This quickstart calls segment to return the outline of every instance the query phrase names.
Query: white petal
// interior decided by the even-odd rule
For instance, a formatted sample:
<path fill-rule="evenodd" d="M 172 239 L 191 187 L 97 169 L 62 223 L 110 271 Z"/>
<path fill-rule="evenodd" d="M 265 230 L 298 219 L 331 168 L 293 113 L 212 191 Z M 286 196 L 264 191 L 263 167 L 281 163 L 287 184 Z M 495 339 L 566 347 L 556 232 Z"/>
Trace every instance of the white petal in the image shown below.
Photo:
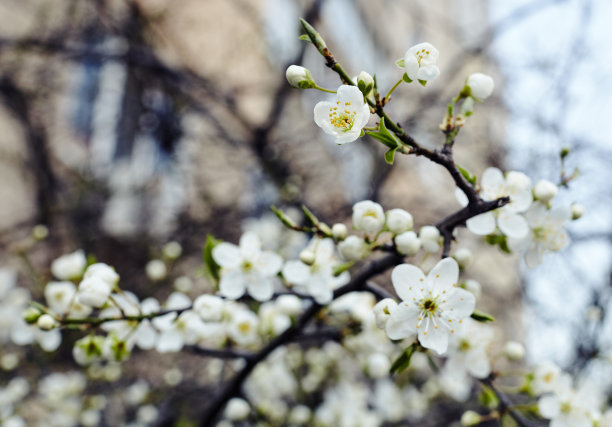
<path fill-rule="evenodd" d="M 239 244 L 240 250 L 242 257 L 251 260 L 256 259 L 261 250 L 261 242 L 258 236 L 253 232 L 246 232 L 241 236 Z"/>
<path fill-rule="evenodd" d="M 525 212 L 531 205 L 533 201 L 532 191 L 529 188 L 525 189 L 518 189 L 510 188 L 508 194 L 510 197 L 510 203 L 506 205 L 504 209 L 509 210 L 513 212 Z"/>
<path fill-rule="evenodd" d="M 417 80 L 418 76 L 419 66 L 418 62 L 414 54 L 409 54 L 407 53 L 404 59 L 404 68 L 408 77 L 412 80 Z"/>
<path fill-rule="evenodd" d="M 445 325 L 441 324 L 441 320 L 434 322 L 433 318 L 428 318 L 422 323 L 418 333 L 418 339 L 422 346 L 433 350 L 439 354 L 442 354 L 446 352 L 448 347 L 448 337 L 449 331 Z"/>
<path fill-rule="evenodd" d="M 347 102 L 351 103 L 353 107 L 363 105 L 364 101 L 363 95 L 361 91 L 355 86 L 349 85 L 341 85 L 337 91 L 337 98 L 343 106 Z"/>
<path fill-rule="evenodd" d="M 487 212 L 468 219 L 466 222 L 467 228 L 473 233 L 479 235 L 487 235 L 493 233 L 495 230 L 496 225 L 495 222 L 495 218 L 492 212 Z"/>
<path fill-rule="evenodd" d="M 191 305 L 191 301 L 189 297 L 185 294 L 181 292 L 174 292 L 169 295 L 165 305 L 166 309 L 183 309 L 188 307 Z"/>
<path fill-rule="evenodd" d="M 292 260 L 285 263 L 284 267 L 282 268 L 282 272 L 283 276 L 287 282 L 296 285 L 305 285 L 309 279 L 311 275 L 309 267 L 304 264 L 300 261 Z"/>
<path fill-rule="evenodd" d="M 457 280 L 459 275 L 459 267 L 455 259 L 448 257 L 438 262 L 429 273 L 426 280 L 428 287 L 433 293 L 435 295 L 439 294 L 443 290 L 447 290 L 457 284 Z"/>
<path fill-rule="evenodd" d="M 386 323 L 385 328 L 386 332 L 390 339 L 397 340 L 406 338 L 415 334 L 417 330 L 416 327 L 419 311 L 416 305 L 411 302 L 399 304 L 397 308 L 391 312 Z"/>
<path fill-rule="evenodd" d="M 425 275 L 418 267 L 408 264 L 402 264 L 395 267 L 392 272 L 391 277 L 394 288 L 399 297 L 404 301 L 408 301 L 412 302 L 415 298 L 418 300 L 422 298 L 422 294 L 421 290 L 425 285 Z"/>
<path fill-rule="evenodd" d="M 455 190 L 455 197 L 459 204 L 464 207 L 468 205 L 469 201 L 467 197 L 463 191 L 459 188 L 457 187 Z"/>
<path fill-rule="evenodd" d="M 57 350 L 61 343 L 62 339 L 60 331 L 56 329 L 49 331 L 37 331 L 37 340 L 41 347 L 44 351 L 51 352 Z"/>
<path fill-rule="evenodd" d="M 481 180 L 481 186 L 484 190 L 488 192 L 501 187 L 505 187 L 505 179 L 502 172 L 498 168 L 490 167 L 484 171 Z M 497 190 L 492 192 L 497 193 Z"/>
<path fill-rule="evenodd" d="M 258 257 L 255 263 L 255 268 L 264 276 L 273 276 L 277 274 L 281 269 L 283 263 L 283 259 L 277 254 L 273 252 L 269 251 L 265 251 Z"/>
<path fill-rule="evenodd" d="M 176 352 L 180 351 L 183 347 L 184 343 L 182 334 L 172 328 L 171 330 L 165 331 L 160 335 L 156 346 L 156 350 L 161 353 Z"/>
<path fill-rule="evenodd" d="M 143 314 L 149 314 L 154 313 L 160 311 L 160 305 L 157 299 L 153 298 L 154 297 L 149 297 L 142 301 L 141 305 L 141 309 Z"/>
<path fill-rule="evenodd" d="M 232 299 L 237 299 L 243 296 L 246 290 L 247 285 L 244 274 L 240 272 L 236 271 L 230 271 L 221 277 L 219 286 L 220 294 L 227 298 Z"/>
<path fill-rule="evenodd" d="M 475 305 L 475 298 L 473 294 L 461 288 L 452 288 L 446 295 L 445 299 L 440 303 L 440 307 L 444 310 L 444 315 L 451 319 L 462 319 L 468 317 L 473 313 Z"/>
<path fill-rule="evenodd" d="M 222 242 L 213 248 L 212 255 L 213 259 L 219 266 L 230 269 L 235 269 L 241 264 L 242 258 L 240 253 L 240 249 L 236 245 L 226 242 Z"/>
<path fill-rule="evenodd" d="M 171 312 L 164 315 L 153 318 L 152 322 L 155 327 L 163 331 L 167 330 L 172 328 L 174 321 L 177 317 L 177 312 Z"/>
<path fill-rule="evenodd" d="M 500 229 L 506 236 L 518 239 L 525 237 L 529 231 L 529 227 L 526 220 L 523 216 L 519 214 L 511 213 L 505 210 L 500 210 L 497 222 Z"/>
<path fill-rule="evenodd" d="M 273 282 L 270 278 L 266 278 L 256 274 L 249 275 L 248 284 L 248 293 L 256 300 L 261 302 L 270 300 L 273 294 L 274 290 Z"/>
<path fill-rule="evenodd" d="M 556 396 L 552 395 L 548 395 L 539 399 L 538 404 L 538 409 L 541 415 L 545 418 L 551 419 L 556 417 L 560 413 L 561 405 L 559 400 Z"/>
<path fill-rule="evenodd" d="M 307 284 L 307 290 L 310 295 L 314 298 L 316 302 L 322 305 L 328 304 L 332 301 L 333 297 L 333 292 L 328 282 L 325 278 L 318 274 L 311 277 Z"/>
<path fill-rule="evenodd" d="M 466 358 L 467 369 L 471 375 L 477 378 L 485 378 L 491 373 L 490 363 L 486 352 L 484 348 L 470 351 Z"/>
<path fill-rule="evenodd" d="M 157 333 L 149 321 L 143 321 L 138 327 L 135 333 L 135 342 L 138 347 L 144 350 L 148 350 L 152 349 L 156 346 L 157 338 Z"/>
<path fill-rule="evenodd" d="M 420 80 L 430 81 L 436 78 L 440 73 L 440 71 L 438 67 L 434 65 L 425 65 L 427 66 L 422 66 L 419 70 L 417 74 L 417 78 Z"/>

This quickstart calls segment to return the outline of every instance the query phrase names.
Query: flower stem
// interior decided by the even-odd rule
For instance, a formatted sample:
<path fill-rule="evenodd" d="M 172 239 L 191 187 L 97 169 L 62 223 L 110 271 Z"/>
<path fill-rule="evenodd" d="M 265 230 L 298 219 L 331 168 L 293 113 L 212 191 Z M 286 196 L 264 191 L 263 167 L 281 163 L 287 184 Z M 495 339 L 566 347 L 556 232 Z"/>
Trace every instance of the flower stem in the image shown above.
<path fill-rule="evenodd" d="M 314 88 L 321 91 L 329 93 L 338 93 L 335 91 L 323 88 L 315 84 Z"/>
<path fill-rule="evenodd" d="M 389 100 L 390 97 L 394 90 L 402 83 L 403 79 L 400 79 L 388 92 L 383 99 L 384 100 Z"/>

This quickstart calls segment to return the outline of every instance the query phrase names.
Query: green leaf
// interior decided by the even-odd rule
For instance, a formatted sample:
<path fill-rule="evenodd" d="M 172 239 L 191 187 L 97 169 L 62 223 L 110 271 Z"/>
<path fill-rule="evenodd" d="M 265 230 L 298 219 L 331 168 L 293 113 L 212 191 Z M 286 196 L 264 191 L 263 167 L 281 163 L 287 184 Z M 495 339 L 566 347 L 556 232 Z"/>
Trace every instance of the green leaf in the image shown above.
<path fill-rule="evenodd" d="M 416 350 L 417 346 L 416 344 L 412 344 L 412 345 L 406 348 L 403 352 L 393 363 L 390 369 L 390 374 L 398 373 L 402 372 L 409 367 L 410 361 L 412 356 Z"/>
<path fill-rule="evenodd" d="M 495 321 L 495 318 L 492 316 L 479 310 L 474 310 L 470 317 L 477 321 L 484 323 L 491 322 Z"/>
<path fill-rule="evenodd" d="M 418 82 L 424 87 L 426 86 L 427 82 L 428 81 L 424 80 L 419 79 Z"/>
<path fill-rule="evenodd" d="M 403 58 L 398 60 L 394 63 L 400 68 L 404 68 L 405 66 L 405 60 Z"/>
<path fill-rule="evenodd" d="M 272 211 L 279 219 L 283 224 L 289 228 L 293 229 L 297 228 L 297 224 L 283 212 L 274 206 L 273 205 L 269 207 Z"/>
<path fill-rule="evenodd" d="M 309 42 L 311 41 L 309 36 L 307 34 L 303 34 L 299 36 L 299 39 L 303 41 Z"/>
<path fill-rule="evenodd" d="M 334 265 L 333 271 L 333 275 L 336 277 L 346 271 L 356 263 L 354 261 L 350 261 L 348 262 L 342 263 L 335 266 Z"/>
<path fill-rule="evenodd" d="M 384 156 L 386 163 L 392 165 L 394 161 L 394 157 L 397 149 L 397 147 L 396 147 L 387 151 Z"/>
<path fill-rule="evenodd" d="M 472 175 L 469 171 L 462 167 L 458 164 L 454 164 L 458 169 L 463 177 L 471 184 L 476 187 L 477 180 L 476 176 Z"/>
<path fill-rule="evenodd" d="M 213 257 L 212 252 L 215 246 L 216 246 L 223 241 L 214 238 L 211 234 L 207 234 L 206 242 L 203 251 L 203 259 L 205 266 L 205 271 L 207 276 L 216 282 L 220 281 L 219 280 L 219 274 L 220 266 L 215 262 Z"/>
<path fill-rule="evenodd" d="M 414 81 L 408 77 L 407 73 L 404 73 L 404 76 L 403 74 L 402 79 L 405 80 L 403 81 L 407 83 L 411 83 Z"/>
<path fill-rule="evenodd" d="M 384 118 L 381 118 L 378 131 L 374 132 L 370 131 L 366 131 L 366 134 L 378 140 L 391 149 L 395 149 L 400 146 L 397 140 L 394 135 L 390 133 L 386 127 Z"/>
<path fill-rule="evenodd" d="M 318 226 L 319 222 L 318 218 L 304 205 L 301 206 L 302 210 L 307 220 L 314 226 Z"/>
<path fill-rule="evenodd" d="M 499 400 L 497 396 L 493 390 L 489 387 L 483 386 L 482 390 L 478 398 L 479 402 L 481 405 L 490 409 L 496 409 L 499 405 Z"/>

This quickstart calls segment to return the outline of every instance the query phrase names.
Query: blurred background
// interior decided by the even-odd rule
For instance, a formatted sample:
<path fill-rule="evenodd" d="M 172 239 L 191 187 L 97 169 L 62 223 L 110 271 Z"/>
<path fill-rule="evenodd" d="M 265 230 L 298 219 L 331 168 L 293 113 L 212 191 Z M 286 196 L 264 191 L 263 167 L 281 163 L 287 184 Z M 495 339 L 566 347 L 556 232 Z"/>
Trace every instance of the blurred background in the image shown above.
<path fill-rule="evenodd" d="M 456 141 L 455 161 L 479 177 L 487 166 L 521 170 L 533 178 L 559 182 L 561 174 L 560 149 L 570 147 L 566 173 L 581 172 L 558 197 L 563 203 L 578 202 L 587 208 L 583 219 L 571 225 L 572 247 L 547 259 L 537 270 L 529 271 L 518 258 L 485 246 L 462 228 L 458 242 L 474 251 L 476 260 L 466 273 L 483 284 L 483 306 L 497 318 L 505 339 L 525 341 L 530 361 L 551 359 L 577 374 L 597 373 L 600 382 L 610 383 L 610 321 L 606 314 L 610 304 L 612 232 L 610 170 L 612 151 L 608 135 L 612 64 L 608 46 L 612 5 L 604 0 L 535 0 L 531 1 L 473 0 L 403 1 L 379 0 L 93 0 L 2 0 L 0 10 L 0 263 L 39 301 L 53 258 L 80 249 L 117 268 L 124 288 L 144 297 L 165 298 L 178 285 L 194 297 L 212 288 L 198 272 L 206 233 L 235 243 L 245 228 L 259 232 L 267 248 L 282 250 L 287 258 L 294 257 L 306 241 L 281 231 L 268 207 L 273 204 L 291 212 L 305 204 L 327 223 L 350 221 L 352 204 L 365 199 L 379 201 L 386 209 L 403 208 L 414 214 L 416 227 L 434 223 L 457 209 L 452 179 L 441 169 L 420 158 L 398 156 L 392 168 L 383 161 L 384 147 L 369 137 L 338 147 L 313 123 L 313 106 L 327 96 L 321 92 L 293 90 L 284 79 L 287 66 L 295 63 L 309 68 L 318 84 L 334 90 L 340 83 L 312 46 L 299 40 L 299 16 L 315 25 L 338 60 L 352 76 L 363 70 L 376 75 L 383 93 L 402 76 L 393 63 L 413 44 L 427 40 L 439 49 L 441 76 L 424 88 L 419 85 L 400 85 L 387 109 L 390 115 L 427 147 L 440 147 L 444 138 L 438 128 L 447 106 L 471 72 L 484 72 L 495 77 L 495 94 L 476 109 Z M 159 387 L 158 406 L 184 405 L 196 391 L 205 396 L 210 390 L 195 381 L 176 386 L 166 376 L 176 366 L 184 378 L 201 369 L 198 357 L 140 354 L 123 365 L 119 389 L 141 377 Z M 75 367 L 68 344 L 52 354 L 17 347 L 4 340 L 0 352 L 16 355 L 33 379 Z M 164 243 L 178 241 L 184 250 L 163 280 L 153 281 L 144 273 L 149 260 L 161 257 Z M 49 238 L 32 246 L 30 236 L 36 224 L 48 226 Z M 6 383 L 16 372 L 4 366 L 0 381 Z"/>

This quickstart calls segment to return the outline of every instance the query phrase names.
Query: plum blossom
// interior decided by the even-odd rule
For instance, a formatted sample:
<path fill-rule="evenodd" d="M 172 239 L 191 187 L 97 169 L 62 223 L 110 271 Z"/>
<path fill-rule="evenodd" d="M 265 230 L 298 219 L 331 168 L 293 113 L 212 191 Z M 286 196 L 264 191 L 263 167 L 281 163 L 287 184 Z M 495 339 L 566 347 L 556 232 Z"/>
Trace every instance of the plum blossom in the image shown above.
<path fill-rule="evenodd" d="M 448 359 L 445 368 L 457 371 L 463 371 L 476 378 L 485 378 L 490 374 L 491 370 L 487 349 L 493 338 L 493 331 L 489 326 L 481 324 L 471 319 L 466 319 L 465 326 L 450 338 L 449 346 Z"/>
<path fill-rule="evenodd" d="M 478 215 L 466 221 L 468 229 L 478 235 L 487 235 L 495 232 L 496 226 L 507 236 L 513 238 L 522 238 L 528 233 L 529 229 L 526 219 L 520 213 L 525 212 L 532 204 L 531 181 L 525 174 L 514 171 L 509 172 L 505 177 L 499 169 L 492 167 L 488 167 L 483 174 L 480 185 L 481 189 L 480 195 L 484 200 L 489 201 L 502 197 L 509 196 L 511 201 L 501 208 Z M 455 196 L 462 206 L 467 206 L 468 202 L 467 196 L 458 188 Z"/>
<path fill-rule="evenodd" d="M 343 85 L 338 88 L 335 102 L 322 101 L 317 104 L 314 109 L 314 118 L 317 125 L 326 133 L 335 137 L 335 143 L 340 144 L 355 141 L 361 134 L 362 129 L 367 123 L 370 116 L 369 106 L 365 103 L 363 95 L 361 91 L 355 86 Z"/>
<path fill-rule="evenodd" d="M 61 256 L 53 261 L 51 265 L 51 271 L 55 277 L 61 280 L 68 280 L 80 278 L 87 264 L 87 260 L 83 250 L 77 250 L 75 252 Z"/>
<path fill-rule="evenodd" d="M 528 267 L 533 268 L 540 264 L 544 253 L 563 250 L 569 243 L 570 239 L 565 229 L 565 223 L 571 219 L 571 209 L 565 206 L 548 209 L 546 205 L 536 201 L 528 210 L 525 215 L 529 227 L 529 231 L 522 239 L 508 238 L 508 244 L 511 249 L 516 252 L 523 252 Z"/>
<path fill-rule="evenodd" d="M 424 42 L 411 47 L 406 51 L 404 58 L 397 61 L 396 64 L 405 71 L 410 80 L 417 80 L 426 82 L 435 79 L 440 73 L 440 71 L 436 64 L 438 59 L 439 53 L 437 49 L 432 45 L 430 43 Z"/>
<path fill-rule="evenodd" d="M 562 374 L 556 384 L 552 394 L 548 394 L 541 397 L 538 402 L 538 410 L 543 417 L 551 420 L 550 427 L 589 427 L 593 425 L 593 416 L 597 413 L 602 402 L 602 397 L 595 388 L 584 386 L 577 390 L 572 387 L 571 382 L 571 377 L 566 374 Z"/>
<path fill-rule="evenodd" d="M 270 251 L 262 251 L 259 237 L 254 232 L 247 232 L 242 235 L 238 246 L 223 241 L 213 249 L 212 255 L 216 263 L 222 267 L 219 288 L 221 295 L 230 299 L 238 299 L 247 292 L 255 299 L 259 301 L 266 301 L 272 297 L 277 274 L 281 269 L 283 261 L 280 256 Z"/>
<path fill-rule="evenodd" d="M 386 219 L 384 211 L 381 205 L 375 202 L 366 200 L 356 203 L 353 207 L 353 212 L 352 216 L 353 226 L 354 230 L 362 230 L 368 235 L 380 232 L 384 227 Z"/>
<path fill-rule="evenodd" d="M 440 354 L 445 353 L 448 347 L 449 335 L 459 328 L 465 319 L 473 312 L 475 304 L 475 298 L 472 294 L 457 286 L 459 268 L 456 261 L 451 258 L 444 258 L 434 266 L 427 276 L 416 266 L 405 264 L 399 265 L 393 269 L 391 278 L 395 289 L 402 301 L 395 310 L 391 312 L 385 327 L 388 336 L 392 339 L 402 339 L 417 334 L 420 343 L 426 348 L 430 348 Z"/>
<path fill-rule="evenodd" d="M 466 87 L 468 87 L 470 91 L 469 92 L 471 97 L 480 102 L 490 96 L 494 88 L 494 83 L 493 79 L 489 76 L 481 73 L 474 73 L 469 76 L 466 81 Z"/>
<path fill-rule="evenodd" d="M 338 264 L 338 260 L 334 255 L 334 245 L 332 239 L 313 239 L 309 245 L 311 249 L 315 254 L 315 260 L 311 265 L 307 265 L 297 260 L 288 261 L 282 269 L 283 276 L 288 283 L 295 285 L 297 290 L 304 292 L 312 296 L 318 304 L 327 304 L 332 301 L 334 289 L 347 283 L 350 277 L 348 272 L 344 272 L 338 276 L 334 276 L 334 267 Z"/>

